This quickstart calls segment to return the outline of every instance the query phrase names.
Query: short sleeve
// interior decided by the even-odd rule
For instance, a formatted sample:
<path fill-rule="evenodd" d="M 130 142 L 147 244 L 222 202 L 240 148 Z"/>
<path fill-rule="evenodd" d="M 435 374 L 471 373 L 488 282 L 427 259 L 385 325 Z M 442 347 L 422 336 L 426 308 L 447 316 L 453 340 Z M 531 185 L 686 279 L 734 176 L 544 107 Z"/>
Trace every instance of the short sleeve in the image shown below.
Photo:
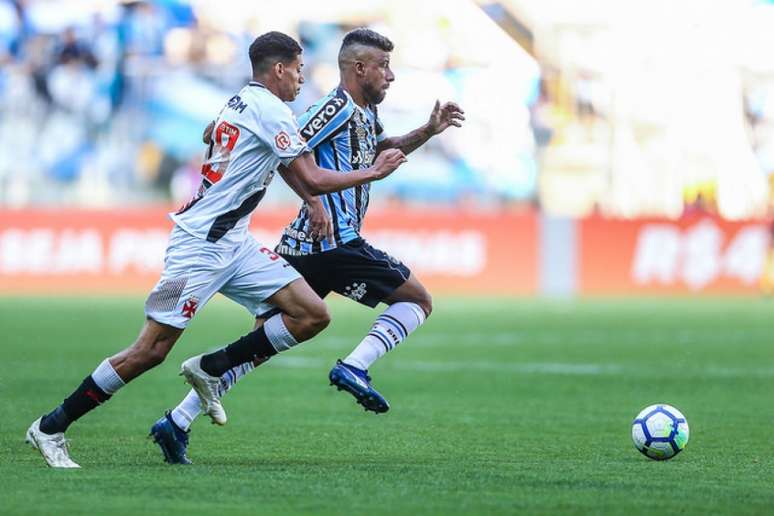
<path fill-rule="evenodd" d="M 354 109 L 343 90 L 337 89 L 333 94 L 326 97 L 324 101 L 313 106 L 300 116 L 299 120 L 301 136 L 312 149 L 339 132 L 346 124 L 352 115 Z"/>
<path fill-rule="evenodd" d="M 266 102 L 262 107 L 257 123 L 257 136 L 268 145 L 279 159 L 283 165 L 287 165 L 304 152 L 309 152 L 309 149 L 299 134 L 299 127 L 297 121 L 288 107 L 279 102 Z"/>

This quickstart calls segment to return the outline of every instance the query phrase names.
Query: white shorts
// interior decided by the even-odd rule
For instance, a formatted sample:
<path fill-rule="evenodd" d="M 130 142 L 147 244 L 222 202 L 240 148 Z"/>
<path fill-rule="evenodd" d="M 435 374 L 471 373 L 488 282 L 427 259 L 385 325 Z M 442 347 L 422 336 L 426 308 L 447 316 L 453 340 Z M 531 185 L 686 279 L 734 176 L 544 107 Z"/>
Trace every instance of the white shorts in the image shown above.
<path fill-rule="evenodd" d="M 195 314 L 218 292 L 243 306 L 255 316 L 265 311 L 265 301 L 279 290 L 301 276 L 289 263 L 249 235 L 245 241 L 237 246 L 212 243 L 193 236 L 176 226 L 172 231 L 166 252 L 163 272 L 159 281 L 151 292 L 145 304 L 145 316 L 158 322 L 179 328 L 185 328 Z"/>

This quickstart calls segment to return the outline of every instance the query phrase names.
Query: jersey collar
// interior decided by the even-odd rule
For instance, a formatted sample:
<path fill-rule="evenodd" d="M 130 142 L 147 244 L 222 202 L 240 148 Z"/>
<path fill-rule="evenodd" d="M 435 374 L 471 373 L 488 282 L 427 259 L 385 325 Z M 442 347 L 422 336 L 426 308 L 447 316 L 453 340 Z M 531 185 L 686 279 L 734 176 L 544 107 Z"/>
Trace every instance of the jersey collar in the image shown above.
<path fill-rule="evenodd" d="M 334 90 L 338 93 L 342 93 L 352 105 L 355 109 L 367 114 L 369 110 L 374 112 L 374 105 L 369 104 L 364 108 L 360 107 L 353 99 L 348 91 L 343 88 L 339 86 Z"/>

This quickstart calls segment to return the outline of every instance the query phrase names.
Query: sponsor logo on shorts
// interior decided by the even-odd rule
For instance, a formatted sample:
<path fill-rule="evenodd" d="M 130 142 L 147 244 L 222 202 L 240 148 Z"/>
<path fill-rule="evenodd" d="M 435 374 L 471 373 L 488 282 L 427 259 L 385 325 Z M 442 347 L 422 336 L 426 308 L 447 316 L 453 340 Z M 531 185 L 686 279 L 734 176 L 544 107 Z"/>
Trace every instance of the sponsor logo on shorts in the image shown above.
<path fill-rule="evenodd" d="M 347 297 L 356 301 L 360 301 L 367 293 L 366 283 L 359 283 L 355 282 L 350 287 L 349 285 L 344 288 L 344 295 Z"/>
<path fill-rule="evenodd" d="M 197 310 L 199 301 L 197 297 L 191 296 L 184 304 L 182 308 L 182 313 L 185 318 L 190 319 L 194 316 Z"/>

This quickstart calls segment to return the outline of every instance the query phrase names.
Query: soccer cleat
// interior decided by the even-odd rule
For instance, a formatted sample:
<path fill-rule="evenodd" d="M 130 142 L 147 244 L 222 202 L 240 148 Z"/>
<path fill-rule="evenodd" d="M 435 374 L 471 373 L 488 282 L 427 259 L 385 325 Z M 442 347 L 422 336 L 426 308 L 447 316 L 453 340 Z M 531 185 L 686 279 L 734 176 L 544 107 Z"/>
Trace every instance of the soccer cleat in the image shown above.
<path fill-rule="evenodd" d="M 28 429 L 25 440 L 34 448 L 38 450 L 50 467 L 57 468 L 79 468 L 81 467 L 70 458 L 67 442 L 62 432 L 50 435 L 45 433 L 40 430 L 40 423 L 42 418 L 38 418 Z"/>
<path fill-rule="evenodd" d="M 213 423 L 221 426 L 227 424 L 227 416 L 220 401 L 221 391 L 220 382 L 220 378 L 212 376 L 201 369 L 200 365 L 202 354 L 188 359 L 182 364 L 180 373 L 193 388 L 200 398 L 202 406 L 202 411 L 210 417 Z"/>
<path fill-rule="evenodd" d="M 180 464 L 189 465 L 193 463 L 186 456 L 189 440 L 188 433 L 179 428 L 174 422 L 170 416 L 170 412 L 168 411 L 151 428 L 149 436 L 159 447 L 163 453 L 165 462 L 172 464 Z"/>
<path fill-rule="evenodd" d="M 329 374 L 329 379 L 332 385 L 336 386 L 338 391 L 345 390 L 354 396 L 358 403 L 362 405 L 366 411 L 372 411 L 376 413 L 383 413 L 389 410 L 389 404 L 385 398 L 369 384 L 371 379 L 367 372 L 344 363 L 338 359 L 336 364 L 331 370 Z"/>

